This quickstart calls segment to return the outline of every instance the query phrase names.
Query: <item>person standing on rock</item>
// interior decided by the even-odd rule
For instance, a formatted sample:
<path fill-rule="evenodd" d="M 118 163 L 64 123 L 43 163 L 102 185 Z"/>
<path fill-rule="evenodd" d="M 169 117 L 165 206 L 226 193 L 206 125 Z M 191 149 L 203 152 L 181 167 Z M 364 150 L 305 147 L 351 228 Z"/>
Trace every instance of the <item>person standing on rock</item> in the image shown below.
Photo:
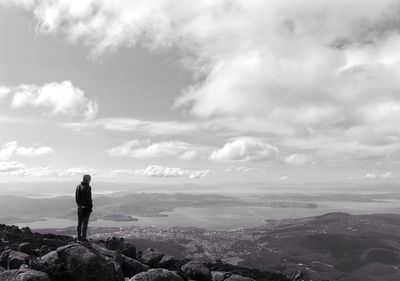
<path fill-rule="evenodd" d="M 89 242 L 86 238 L 89 219 L 93 207 L 91 189 L 90 183 L 91 179 L 91 175 L 84 175 L 82 182 L 76 187 L 76 192 L 75 196 L 77 207 L 78 220 L 77 233 L 77 238 L 78 242 Z"/>

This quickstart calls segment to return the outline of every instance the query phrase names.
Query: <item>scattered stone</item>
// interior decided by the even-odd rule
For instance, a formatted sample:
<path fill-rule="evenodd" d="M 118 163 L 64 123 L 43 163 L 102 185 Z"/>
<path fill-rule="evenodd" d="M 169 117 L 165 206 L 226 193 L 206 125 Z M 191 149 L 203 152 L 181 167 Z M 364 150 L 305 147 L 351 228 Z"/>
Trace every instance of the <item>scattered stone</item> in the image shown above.
<path fill-rule="evenodd" d="M 142 252 L 141 256 L 141 260 L 142 262 L 151 266 L 154 266 L 163 258 L 164 254 L 155 249 L 151 248 L 149 248 Z"/>
<path fill-rule="evenodd" d="M 32 245 L 33 244 L 26 242 L 28 243 L 23 243 L 19 244 L 19 246 L 18 251 L 26 254 L 31 255 L 33 254 Z"/>
<path fill-rule="evenodd" d="M 107 240 L 105 242 L 106 248 L 110 250 L 120 250 L 121 252 L 125 250 L 125 246 L 124 241 L 122 238 L 111 237 L 113 238 L 107 238 Z"/>
<path fill-rule="evenodd" d="M 232 275 L 232 273 L 219 271 L 213 271 L 211 272 L 212 276 L 212 280 L 215 281 L 223 281 Z"/>
<path fill-rule="evenodd" d="M 46 245 L 42 245 L 39 250 L 39 255 L 42 256 L 47 254 L 52 251 L 51 250 L 47 245 Z"/>
<path fill-rule="evenodd" d="M 129 243 L 125 243 L 125 250 L 122 251 L 122 254 L 133 259 L 136 259 L 136 248 L 133 244 Z"/>
<path fill-rule="evenodd" d="M 246 277 L 239 275 L 233 274 L 235 275 L 232 275 L 226 279 L 224 280 L 227 281 L 255 281 L 254 279 L 247 277 Z"/>
<path fill-rule="evenodd" d="M 210 271 L 203 263 L 196 261 L 189 261 L 189 262 L 182 266 L 181 269 L 189 278 L 194 280 L 201 281 L 212 281 L 212 276 Z"/>
<path fill-rule="evenodd" d="M 7 269 L 19 269 L 21 265 L 29 265 L 31 259 L 30 255 L 21 252 L 15 251 L 10 251 L 8 257 Z"/>
<path fill-rule="evenodd" d="M 51 281 L 51 280 L 47 274 L 43 272 L 38 271 L 29 269 L 16 269 L 12 270 L 8 270 L 1 273 L 0 274 L 0 280 L 3 281 Z"/>
<path fill-rule="evenodd" d="M 123 281 L 124 279 L 120 268 L 113 262 L 108 260 L 97 251 L 90 245 L 74 243 L 57 249 L 58 256 L 66 268 L 71 274 L 73 281 L 96 281 L 100 280 L 105 281 Z"/>
<path fill-rule="evenodd" d="M 124 260 L 121 266 L 123 272 L 125 277 L 131 277 L 141 272 L 147 271 L 149 268 L 149 266 L 138 261 L 134 259 L 122 255 L 122 256 Z"/>
<path fill-rule="evenodd" d="M 181 266 L 185 263 L 185 261 L 176 257 L 168 255 L 164 255 L 160 261 L 158 262 L 158 266 L 161 268 L 172 270 L 179 270 Z"/>
<path fill-rule="evenodd" d="M 177 274 L 171 271 L 169 271 L 165 269 L 151 269 L 147 271 L 137 274 L 128 281 L 184 281 L 182 277 L 181 277 Z"/>
<path fill-rule="evenodd" d="M 3 251 L 0 255 L 0 266 L 4 267 L 2 268 L 7 268 L 8 264 L 8 257 L 11 251 L 12 253 L 12 250 L 10 249 L 8 250 Z"/>

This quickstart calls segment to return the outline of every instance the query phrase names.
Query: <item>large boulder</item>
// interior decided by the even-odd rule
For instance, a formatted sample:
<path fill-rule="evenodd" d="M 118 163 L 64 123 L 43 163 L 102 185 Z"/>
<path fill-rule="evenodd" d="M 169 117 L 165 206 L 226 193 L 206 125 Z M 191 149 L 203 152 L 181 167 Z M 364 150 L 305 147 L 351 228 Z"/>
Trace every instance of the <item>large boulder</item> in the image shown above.
<path fill-rule="evenodd" d="M 149 269 L 149 266 L 131 258 L 121 254 L 120 250 L 115 251 L 113 250 L 106 249 L 106 248 L 100 245 L 96 244 L 92 244 L 91 247 L 92 247 L 99 253 L 109 261 L 118 263 L 125 277 L 131 277 L 138 273 L 145 271 Z"/>
<path fill-rule="evenodd" d="M 21 252 L 15 251 L 11 251 L 10 253 L 9 251 L 8 258 L 7 269 L 19 269 L 21 265 L 26 264 L 24 265 L 29 265 L 31 259 L 30 255 Z"/>
<path fill-rule="evenodd" d="M 235 275 L 232 275 L 226 279 L 224 280 L 227 281 L 255 281 L 254 279 L 247 277 L 246 277 L 239 275 L 233 274 Z"/>
<path fill-rule="evenodd" d="M 42 256 L 43 256 L 49 253 L 50 251 L 51 253 L 51 249 L 46 245 L 42 245 L 39 250 L 39 255 Z"/>
<path fill-rule="evenodd" d="M 125 250 L 124 238 L 119 238 L 113 237 L 111 238 L 107 238 L 105 242 L 105 245 L 107 249 L 112 250 L 120 250 L 121 252 Z"/>
<path fill-rule="evenodd" d="M 185 260 L 180 259 L 177 257 L 168 255 L 164 255 L 160 261 L 158 263 L 158 267 L 171 270 L 179 270 L 181 267 L 185 262 Z"/>
<path fill-rule="evenodd" d="M 0 274 L 0 280 L 3 281 L 51 281 L 49 277 L 46 273 L 34 270 L 28 269 L 21 269 L 17 270 L 15 269 L 13 270 L 8 270 L 1 273 Z"/>
<path fill-rule="evenodd" d="M 41 257 L 40 258 L 40 262 L 44 264 L 48 264 L 61 263 L 61 259 L 60 261 L 57 251 L 55 250 L 56 251 L 52 251 Z"/>
<path fill-rule="evenodd" d="M 121 265 L 121 267 L 125 277 L 131 277 L 141 272 L 147 271 L 149 268 L 149 266 L 138 261 L 134 259 L 122 255 L 123 261 Z"/>
<path fill-rule="evenodd" d="M 104 246 L 93 243 L 93 244 L 90 245 L 90 247 L 99 253 L 105 258 L 109 261 L 115 261 L 120 264 L 122 265 L 124 259 L 119 251 L 110 250 L 105 248 Z"/>
<path fill-rule="evenodd" d="M 52 280 L 63 281 L 71 280 L 72 278 L 71 274 L 66 267 L 62 261 L 59 257 L 56 250 L 54 250 L 43 256 L 33 261 L 32 268 L 45 272 L 50 276 Z"/>
<path fill-rule="evenodd" d="M 33 254 L 33 248 L 31 243 L 27 242 L 25 243 L 23 243 L 19 244 L 19 246 L 18 251 L 26 254 L 31 255 Z"/>
<path fill-rule="evenodd" d="M 141 260 L 142 262 L 151 266 L 153 266 L 157 265 L 159 261 L 163 258 L 164 254 L 160 252 L 157 249 L 149 248 L 145 250 L 144 250 L 141 255 Z"/>
<path fill-rule="evenodd" d="M 212 281 L 212 277 L 211 272 L 203 263 L 196 261 L 189 261 L 188 263 L 184 264 L 181 268 L 182 271 L 191 279 L 199 281 Z"/>
<path fill-rule="evenodd" d="M 215 281 L 223 281 L 232 275 L 232 273 L 220 271 L 214 271 L 210 272 L 212 273 L 212 280 Z"/>
<path fill-rule="evenodd" d="M 7 250 L 3 251 L 0 255 L 0 266 L 1 266 L 5 268 L 9 267 L 8 266 L 8 258 L 11 251 L 12 253 L 12 250 Z"/>
<path fill-rule="evenodd" d="M 133 244 L 129 243 L 125 243 L 125 248 L 122 252 L 122 254 L 129 257 L 133 259 L 136 259 L 136 248 Z"/>
<path fill-rule="evenodd" d="M 167 270 L 165 269 L 151 269 L 147 271 L 137 274 L 128 281 L 184 281 L 182 277 L 175 273 Z"/>
<path fill-rule="evenodd" d="M 89 244 L 84 245 L 76 243 L 57 248 L 57 254 L 59 259 L 63 264 L 68 272 L 70 272 L 73 281 L 96 281 L 100 280 L 105 281 L 124 281 L 124 277 L 119 265 L 117 263 L 107 259 Z"/>

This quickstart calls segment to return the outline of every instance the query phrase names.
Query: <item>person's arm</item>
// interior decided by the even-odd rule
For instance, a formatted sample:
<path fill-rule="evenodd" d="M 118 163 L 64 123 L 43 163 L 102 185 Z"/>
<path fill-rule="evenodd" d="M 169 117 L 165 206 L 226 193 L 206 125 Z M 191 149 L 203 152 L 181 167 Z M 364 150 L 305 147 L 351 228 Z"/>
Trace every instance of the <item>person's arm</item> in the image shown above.
<path fill-rule="evenodd" d="M 80 200 L 79 196 L 80 198 L 79 186 L 79 184 L 76 188 L 76 195 L 75 193 L 76 204 L 79 205 Z"/>
<path fill-rule="evenodd" d="M 88 191 L 89 207 L 90 211 L 92 211 L 93 206 L 92 195 L 91 191 L 91 187 L 89 185 Z"/>

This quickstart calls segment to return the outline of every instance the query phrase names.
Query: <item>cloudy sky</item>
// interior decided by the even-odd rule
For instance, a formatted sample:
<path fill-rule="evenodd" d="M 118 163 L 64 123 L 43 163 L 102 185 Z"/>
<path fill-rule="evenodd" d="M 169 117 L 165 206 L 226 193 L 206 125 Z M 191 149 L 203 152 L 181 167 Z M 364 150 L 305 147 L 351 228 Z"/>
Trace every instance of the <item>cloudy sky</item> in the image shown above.
<path fill-rule="evenodd" d="M 84 173 L 93 173 L 98 180 L 176 183 L 181 182 L 212 183 L 225 182 L 346 182 L 397 181 L 399 176 L 400 156 L 400 1 L 384 0 L 300 0 L 206 0 L 202 1 L 174 0 L 142 1 L 128 0 L 0 0 L 0 182 L 76 179 Z"/>

